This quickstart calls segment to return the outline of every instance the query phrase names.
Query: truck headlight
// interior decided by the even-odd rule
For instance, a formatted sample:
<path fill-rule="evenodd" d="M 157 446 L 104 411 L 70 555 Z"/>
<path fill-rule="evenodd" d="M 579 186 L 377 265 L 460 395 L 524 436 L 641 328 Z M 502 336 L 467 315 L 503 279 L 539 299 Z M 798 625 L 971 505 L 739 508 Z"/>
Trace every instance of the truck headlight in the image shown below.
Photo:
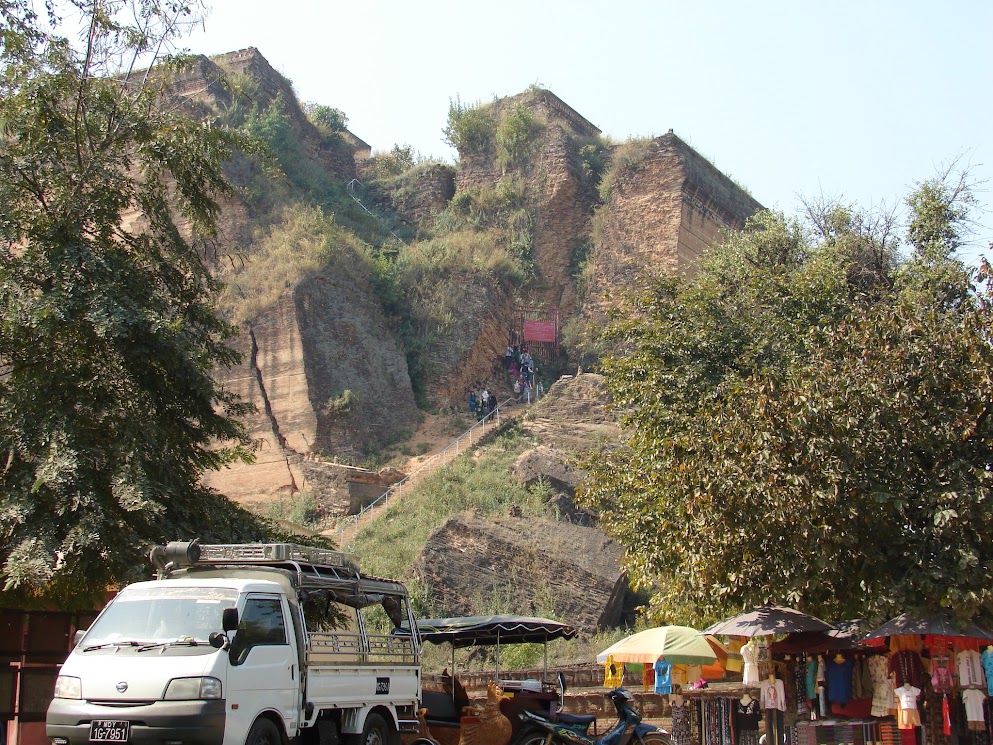
<path fill-rule="evenodd" d="M 187 700 L 220 699 L 222 695 L 222 686 L 219 679 L 211 677 L 187 677 L 185 678 L 175 678 L 169 681 L 163 697 L 164 700 Z"/>
<path fill-rule="evenodd" d="M 58 675 L 56 678 L 54 693 L 54 698 L 73 699 L 81 699 L 81 678 L 70 676 Z"/>

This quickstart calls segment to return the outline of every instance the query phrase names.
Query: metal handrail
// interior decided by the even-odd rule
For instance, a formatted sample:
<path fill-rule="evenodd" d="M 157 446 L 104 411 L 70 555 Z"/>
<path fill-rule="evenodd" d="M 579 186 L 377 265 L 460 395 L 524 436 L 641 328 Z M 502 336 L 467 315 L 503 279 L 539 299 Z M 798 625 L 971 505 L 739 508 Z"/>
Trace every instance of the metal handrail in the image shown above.
<path fill-rule="evenodd" d="M 521 396 L 509 398 L 503 402 L 454 440 L 441 451 L 431 457 L 402 479 L 393 484 L 381 495 L 344 521 L 337 529 L 337 540 L 340 549 L 342 539 L 347 528 L 359 522 L 362 517 L 381 505 L 384 507 L 388 505 L 390 495 L 396 490 L 398 498 L 404 485 L 422 472 L 429 473 L 441 465 L 445 465 L 473 447 L 472 439 L 474 431 L 478 428 L 484 428 L 489 420 L 495 420 L 499 425 L 499 417 L 501 409 L 513 401 L 520 401 Z M 460 451 L 460 445 L 467 437 L 469 441 L 467 447 Z M 449 456 L 454 448 L 454 455 Z"/>
<path fill-rule="evenodd" d="M 355 184 L 364 188 L 361 182 L 357 179 L 353 178 L 347 185 L 347 190 L 350 197 L 367 213 L 382 224 L 383 222 L 382 218 L 365 206 L 355 193 Z M 391 229 L 387 227 L 387 231 L 399 242 L 406 245 L 406 242 L 402 239 Z M 384 223 L 383 227 L 386 227 Z"/>

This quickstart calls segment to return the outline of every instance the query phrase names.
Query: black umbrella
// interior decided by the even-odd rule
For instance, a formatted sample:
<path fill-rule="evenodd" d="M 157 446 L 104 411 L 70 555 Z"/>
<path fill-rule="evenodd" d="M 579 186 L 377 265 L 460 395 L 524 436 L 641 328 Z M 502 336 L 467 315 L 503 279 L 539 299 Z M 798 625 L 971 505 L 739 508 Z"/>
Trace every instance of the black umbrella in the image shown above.
<path fill-rule="evenodd" d="M 829 651 L 868 649 L 868 645 L 860 644 L 863 637 L 862 626 L 864 622 L 859 619 L 836 622 L 837 630 L 827 631 L 790 633 L 783 640 L 772 643 L 771 648 L 772 654 L 796 654 L 801 652 L 811 654 L 822 654 Z"/>
<path fill-rule="evenodd" d="M 794 609 L 767 603 L 718 622 L 703 630 L 701 634 L 741 636 L 749 637 L 766 635 L 835 630 L 834 626 L 822 620 Z"/>
<path fill-rule="evenodd" d="M 973 624 L 960 624 L 943 615 L 917 616 L 908 613 L 904 613 L 870 632 L 865 639 L 879 638 L 889 636 L 912 635 L 927 635 L 972 638 L 989 641 L 993 641 L 993 634 Z"/>

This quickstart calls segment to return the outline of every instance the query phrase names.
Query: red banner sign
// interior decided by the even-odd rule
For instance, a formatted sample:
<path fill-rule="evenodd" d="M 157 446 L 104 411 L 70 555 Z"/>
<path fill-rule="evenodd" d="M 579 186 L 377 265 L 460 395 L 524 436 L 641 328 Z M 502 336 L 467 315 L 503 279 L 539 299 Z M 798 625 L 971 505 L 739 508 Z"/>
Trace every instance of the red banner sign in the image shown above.
<path fill-rule="evenodd" d="M 556 341 L 555 324 L 549 321 L 524 321 L 523 335 L 525 341 L 542 342 L 550 342 L 554 343 Z"/>

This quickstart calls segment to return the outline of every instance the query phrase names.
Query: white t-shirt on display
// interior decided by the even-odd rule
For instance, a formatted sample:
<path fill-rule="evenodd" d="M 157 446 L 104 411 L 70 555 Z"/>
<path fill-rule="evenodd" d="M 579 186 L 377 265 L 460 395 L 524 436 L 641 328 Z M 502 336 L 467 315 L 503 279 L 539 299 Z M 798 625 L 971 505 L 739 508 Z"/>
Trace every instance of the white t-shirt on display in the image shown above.
<path fill-rule="evenodd" d="M 973 689 L 962 691 L 962 698 L 965 705 L 967 722 L 985 722 L 983 702 L 987 696 L 981 690 Z"/>
<path fill-rule="evenodd" d="M 899 703 L 899 708 L 905 710 L 917 709 L 917 698 L 922 691 L 914 686 L 905 685 L 895 689 L 895 693 Z"/>

